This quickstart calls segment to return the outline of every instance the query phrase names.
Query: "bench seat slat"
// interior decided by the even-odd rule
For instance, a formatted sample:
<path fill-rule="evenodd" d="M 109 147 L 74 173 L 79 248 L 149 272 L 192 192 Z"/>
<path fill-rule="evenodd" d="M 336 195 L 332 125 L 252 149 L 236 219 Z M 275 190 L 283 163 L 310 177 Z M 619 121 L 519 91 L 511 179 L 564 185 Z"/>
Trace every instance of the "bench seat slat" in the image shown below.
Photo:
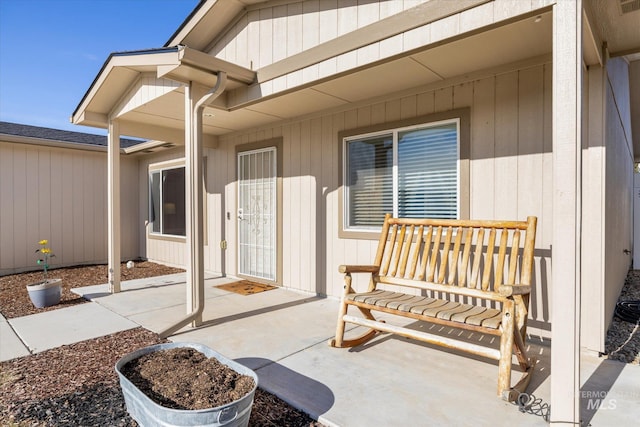
<path fill-rule="evenodd" d="M 483 326 L 490 327 L 495 329 L 499 326 L 501 312 L 499 310 L 487 308 L 485 311 L 477 315 L 471 316 L 465 319 L 465 323 L 478 326 Z M 497 324 L 495 319 L 497 316 Z"/>
<path fill-rule="evenodd" d="M 396 308 L 407 301 L 413 300 L 417 296 L 400 293 L 393 292 L 393 294 L 386 297 L 382 297 L 378 299 L 374 304 L 381 307 Z M 417 297 L 421 299 L 424 299 L 424 297 Z"/>
<path fill-rule="evenodd" d="M 463 323 L 467 323 L 466 320 L 467 318 L 483 313 L 488 309 L 486 307 L 478 306 L 470 306 L 471 308 L 470 310 L 456 313 L 452 315 L 450 320 Z"/>
<path fill-rule="evenodd" d="M 446 320 L 450 320 L 493 329 L 497 329 L 501 322 L 501 314 L 500 310 L 460 303 L 439 299 L 382 290 L 376 290 L 371 292 L 355 293 L 347 294 L 344 300 L 383 307 L 430 317 L 435 317 Z"/>
<path fill-rule="evenodd" d="M 375 290 L 375 291 L 363 293 L 355 294 L 350 294 L 354 296 L 351 300 L 358 302 L 366 303 L 374 305 L 376 301 L 380 298 L 388 297 L 393 295 L 394 293 L 389 291 L 381 290 Z"/>
<path fill-rule="evenodd" d="M 427 299 L 427 297 L 419 296 L 412 296 L 412 298 L 403 301 L 391 302 L 388 306 L 388 308 L 394 309 L 405 312 L 409 312 L 412 306 L 417 304 L 422 303 Z"/>
<path fill-rule="evenodd" d="M 466 304 L 461 303 L 456 307 L 449 309 L 441 311 L 437 314 L 438 318 L 446 320 L 451 320 L 454 314 L 458 314 L 465 313 L 473 309 L 474 306 Z"/>

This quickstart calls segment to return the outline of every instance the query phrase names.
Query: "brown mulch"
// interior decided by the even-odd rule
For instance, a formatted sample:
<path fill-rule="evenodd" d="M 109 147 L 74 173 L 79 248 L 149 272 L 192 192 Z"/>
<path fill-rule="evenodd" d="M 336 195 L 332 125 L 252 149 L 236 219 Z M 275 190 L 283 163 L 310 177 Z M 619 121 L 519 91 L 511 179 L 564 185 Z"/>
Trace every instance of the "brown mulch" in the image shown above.
<path fill-rule="evenodd" d="M 0 277 L 0 312 L 6 318 L 14 318 L 53 310 L 87 302 L 87 301 L 70 290 L 74 288 L 107 283 L 108 279 L 107 265 L 93 265 L 54 269 L 48 272 L 48 278 L 62 278 L 62 295 L 60 303 L 54 306 L 42 308 L 35 308 L 29 298 L 26 285 L 43 280 L 43 272 L 39 271 L 11 275 Z M 125 264 L 121 264 L 121 280 L 131 280 L 183 272 L 184 270 L 146 261 L 134 262 L 135 268 L 127 269 Z"/>
<path fill-rule="evenodd" d="M 163 407 L 181 410 L 196 410 L 213 408 L 229 404 L 246 396 L 253 391 L 256 386 L 254 379 L 250 376 L 241 374 L 222 363 L 214 357 L 210 358 L 196 349 L 187 347 L 179 347 L 151 352 L 130 361 L 122 367 L 121 372 L 138 390 Z"/>
<path fill-rule="evenodd" d="M 114 365 L 119 358 L 130 352 L 145 346 L 168 342 L 142 327 L 53 349 L 0 363 L 0 425 L 17 427 L 36 426 L 83 425 L 133 426 L 137 425 L 127 412 Z M 50 271 L 50 278 L 62 278 L 64 283 L 61 303 L 52 307 L 37 309 L 32 305 L 25 288 L 27 284 L 42 280 L 42 272 L 36 272 L 0 277 L 0 311 L 7 319 L 66 307 L 87 301 L 70 291 L 71 288 L 107 283 L 107 265 L 97 265 L 57 269 Z M 275 396 L 259 388 L 255 392 L 249 426 L 261 427 L 298 426 L 322 427 L 322 425 Z M 122 266 L 122 280 L 128 280 L 151 277 L 185 271 L 149 262 L 137 262 L 132 270 Z"/>
<path fill-rule="evenodd" d="M 127 413 L 114 365 L 120 357 L 139 348 L 164 342 L 159 336 L 143 328 L 137 328 L 102 337 L 56 348 L 32 355 L 0 363 L 0 425 L 27 426 L 92 425 L 125 426 L 137 426 L 135 422 Z M 297 426 L 322 426 L 303 413 L 293 408 L 277 397 L 258 388 L 255 395 L 249 425 L 262 427 Z"/>

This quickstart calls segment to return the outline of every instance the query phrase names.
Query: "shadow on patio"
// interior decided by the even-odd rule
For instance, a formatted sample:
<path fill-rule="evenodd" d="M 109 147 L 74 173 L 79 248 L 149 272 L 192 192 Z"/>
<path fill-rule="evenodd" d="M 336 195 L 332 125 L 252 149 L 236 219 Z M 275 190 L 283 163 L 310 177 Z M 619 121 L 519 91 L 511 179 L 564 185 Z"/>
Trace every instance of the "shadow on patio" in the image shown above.
<path fill-rule="evenodd" d="M 517 405 L 505 402 L 496 396 L 498 369 L 496 362 L 382 333 L 365 345 L 350 350 L 331 348 L 326 343 L 333 336 L 339 301 L 280 289 L 245 296 L 221 290 L 214 286 L 234 280 L 229 278 L 208 278 L 205 283 L 206 300 L 203 325 L 197 329 L 185 328 L 169 338 L 173 341 L 201 343 L 255 370 L 259 377 L 261 387 L 328 425 L 349 426 L 392 425 L 458 425 L 489 426 L 502 425 L 541 426 L 547 424 L 542 416 L 520 411 Z M 636 387 L 640 380 L 640 368 L 583 354 L 584 393 L 609 395 L 597 408 L 585 398 L 583 419 L 603 425 L 631 425 L 640 411 Z M 123 282 L 123 293 L 105 296 L 98 287 L 80 288 L 84 295 L 100 295 L 94 301 L 152 331 L 158 331 L 185 314 L 185 293 L 184 281 L 157 287 L 157 280 L 133 286 Z M 539 360 L 529 390 L 540 406 L 549 401 L 550 349 L 549 342 L 531 336 L 528 341 L 529 354 Z M 454 334 L 459 338 L 497 346 L 496 338 L 465 332 L 458 337 L 459 331 L 408 321 L 403 324 L 415 329 L 432 328 L 431 333 Z M 398 324 L 403 321 L 387 317 L 387 321 Z M 512 382 L 519 374 L 516 368 Z M 612 399 L 616 408 L 610 408 Z"/>

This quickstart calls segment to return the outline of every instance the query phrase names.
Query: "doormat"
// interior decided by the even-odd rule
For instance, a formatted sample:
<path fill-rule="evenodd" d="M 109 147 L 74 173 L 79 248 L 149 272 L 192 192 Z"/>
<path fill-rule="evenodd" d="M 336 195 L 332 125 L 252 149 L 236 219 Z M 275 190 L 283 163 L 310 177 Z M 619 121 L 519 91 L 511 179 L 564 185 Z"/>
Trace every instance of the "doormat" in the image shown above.
<path fill-rule="evenodd" d="M 243 295 L 249 295 L 271 290 L 277 288 L 275 286 L 254 282 L 247 280 L 238 281 L 216 286 L 215 287 L 231 292 L 237 293 Z"/>

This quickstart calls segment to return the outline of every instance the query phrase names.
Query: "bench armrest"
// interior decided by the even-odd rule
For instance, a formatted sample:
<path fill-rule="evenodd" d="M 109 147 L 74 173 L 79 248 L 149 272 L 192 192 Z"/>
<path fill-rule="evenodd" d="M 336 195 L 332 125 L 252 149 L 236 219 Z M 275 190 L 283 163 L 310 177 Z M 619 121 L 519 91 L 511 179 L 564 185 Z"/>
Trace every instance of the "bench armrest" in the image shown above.
<path fill-rule="evenodd" d="M 350 273 L 376 273 L 380 270 L 378 266 L 370 265 L 340 265 L 338 271 L 343 274 Z"/>
<path fill-rule="evenodd" d="M 501 284 L 498 289 L 499 294 L 505 297 L 516 295 L 526 295 L 531 293 L 531 285 L 519 285 Z"/>

